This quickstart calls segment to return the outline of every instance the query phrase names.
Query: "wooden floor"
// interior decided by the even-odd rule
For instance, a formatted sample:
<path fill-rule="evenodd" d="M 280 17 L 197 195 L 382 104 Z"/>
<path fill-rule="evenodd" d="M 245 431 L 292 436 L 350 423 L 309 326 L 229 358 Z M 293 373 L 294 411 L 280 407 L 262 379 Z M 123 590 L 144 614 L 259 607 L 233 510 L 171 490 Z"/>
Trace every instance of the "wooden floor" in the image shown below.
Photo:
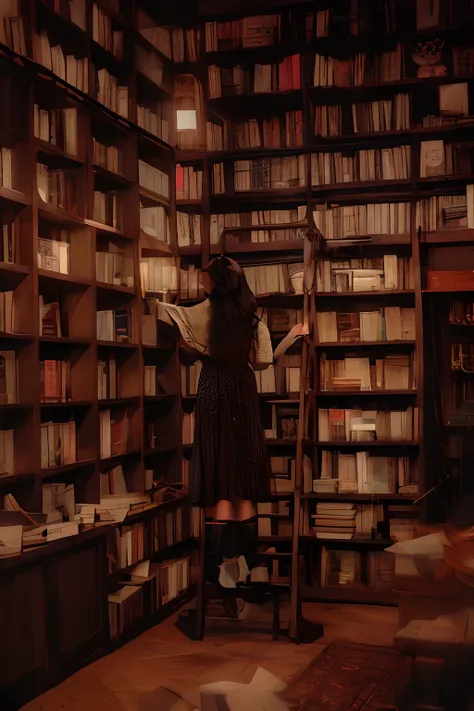
<path fill-rule="evenodd" d="M 287 682 L 301 671 L 331 642 L 337 640 L 390 647 L 397 628 L 398 613 L 395 608 L 376 607 L 357 605 L 305 604 L 303 612 L 306 618 L 324 624 L 324 637 L 313 644 L 297 646 L 285 640 L 273 642 L 270 635 L 252 630 L 253 623 L 248 623 L 244 631 L 236 621 L 231 628 L 211 622 L 203 642 L 190 642 L 175 626 L 176 618 L 171 618 L 132 641 L 112 654 L 87 667 L 24 707 L 24 711 L 139 711 L 155 707 L 149 703 L 154 690 L 161 685 L 180 693 L 194 689 L 201 684 L 217 680 L 249 681 L 258 664 Z"/>

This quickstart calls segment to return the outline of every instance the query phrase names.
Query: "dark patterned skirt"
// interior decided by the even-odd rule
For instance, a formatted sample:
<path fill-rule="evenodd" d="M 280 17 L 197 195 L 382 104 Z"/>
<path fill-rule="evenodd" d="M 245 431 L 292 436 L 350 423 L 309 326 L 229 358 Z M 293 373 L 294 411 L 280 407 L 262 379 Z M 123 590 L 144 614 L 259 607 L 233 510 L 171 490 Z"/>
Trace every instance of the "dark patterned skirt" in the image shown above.
<path fill-rule="evenodd" d="M 191 472 L 190 494 L 193 505 L 202 507 L 213 506 L 220 500 L 236 501 L 249 500 L 255 503 L 269 500 L 271 470 L 261 418 L 255 375 L 249 366 L 237 371 L 220 368 L 208 360 L 204 360 L 202 367 L 196 401 L 194 445 Z"/>

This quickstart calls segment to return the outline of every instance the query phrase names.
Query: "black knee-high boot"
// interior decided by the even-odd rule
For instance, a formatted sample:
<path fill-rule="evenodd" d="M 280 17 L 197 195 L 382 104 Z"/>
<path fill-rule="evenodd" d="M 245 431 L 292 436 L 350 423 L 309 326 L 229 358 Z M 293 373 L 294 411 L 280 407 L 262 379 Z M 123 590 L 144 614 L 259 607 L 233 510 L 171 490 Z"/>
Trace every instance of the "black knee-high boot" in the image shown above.
<path fill-rule="evenodd" d="M 241 522 L 239 522 L 239 544 L 240 554 L 245 557 L 249 571 L 257 565 L 257 550 L 258 534 L 257 517 L 252 518 Z"/>

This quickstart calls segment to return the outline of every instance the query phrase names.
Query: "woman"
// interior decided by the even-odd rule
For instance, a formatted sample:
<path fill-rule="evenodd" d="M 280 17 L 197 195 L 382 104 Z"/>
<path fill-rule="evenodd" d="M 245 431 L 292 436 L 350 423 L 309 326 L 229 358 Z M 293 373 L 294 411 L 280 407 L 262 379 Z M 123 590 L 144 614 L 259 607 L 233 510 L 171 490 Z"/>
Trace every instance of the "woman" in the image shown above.
<path fill-rule="evenodd" d="M 262 423 L 254 370 L 269 367 L 273 362 L 270 333 L 256 315 L 257 302 L 248 285 L 242 268 L 232 259 L 222 256 L 211 261 L 203 274 L 203 285 L 207 294 L 207 300 L 189 309 L 159 303 L 158 319 L 177 325 L 186 349 L 203 362 L 196 401 L 195 430 L 190 489 L 192 504 L 203 508 L 213 535 L 209 537 L 207 548 L 208 576 L 215 579 L 220 568 L 219 583 L 225 587 L 236 587 L 237 582 L 245 583 L 249 576 L 262 581 L 262 569 L 253 569 L 257 534 L 256 515 L 257 502 L 269 501 L 271 492 L 271 472 Z M 287 349 L 291 335 L 279 346 L 275 356 Z"/>

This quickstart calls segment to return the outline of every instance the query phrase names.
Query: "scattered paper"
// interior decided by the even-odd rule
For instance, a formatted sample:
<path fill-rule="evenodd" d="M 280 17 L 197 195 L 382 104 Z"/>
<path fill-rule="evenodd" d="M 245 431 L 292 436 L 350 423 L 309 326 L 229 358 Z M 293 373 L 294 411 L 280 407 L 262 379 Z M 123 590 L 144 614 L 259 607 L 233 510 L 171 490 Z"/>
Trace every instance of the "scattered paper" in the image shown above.
<path fill-rule="evenodd" d="M 444 533 L 441 531 L 436 533 L 431 534 L 407 541 L 399 542 L 387 548 L 386 551 L 394 554 L 412 556 L 424 556 L 430 560 L 444 560 L 444 546 L 452 547 L 452 545 Z"/>

